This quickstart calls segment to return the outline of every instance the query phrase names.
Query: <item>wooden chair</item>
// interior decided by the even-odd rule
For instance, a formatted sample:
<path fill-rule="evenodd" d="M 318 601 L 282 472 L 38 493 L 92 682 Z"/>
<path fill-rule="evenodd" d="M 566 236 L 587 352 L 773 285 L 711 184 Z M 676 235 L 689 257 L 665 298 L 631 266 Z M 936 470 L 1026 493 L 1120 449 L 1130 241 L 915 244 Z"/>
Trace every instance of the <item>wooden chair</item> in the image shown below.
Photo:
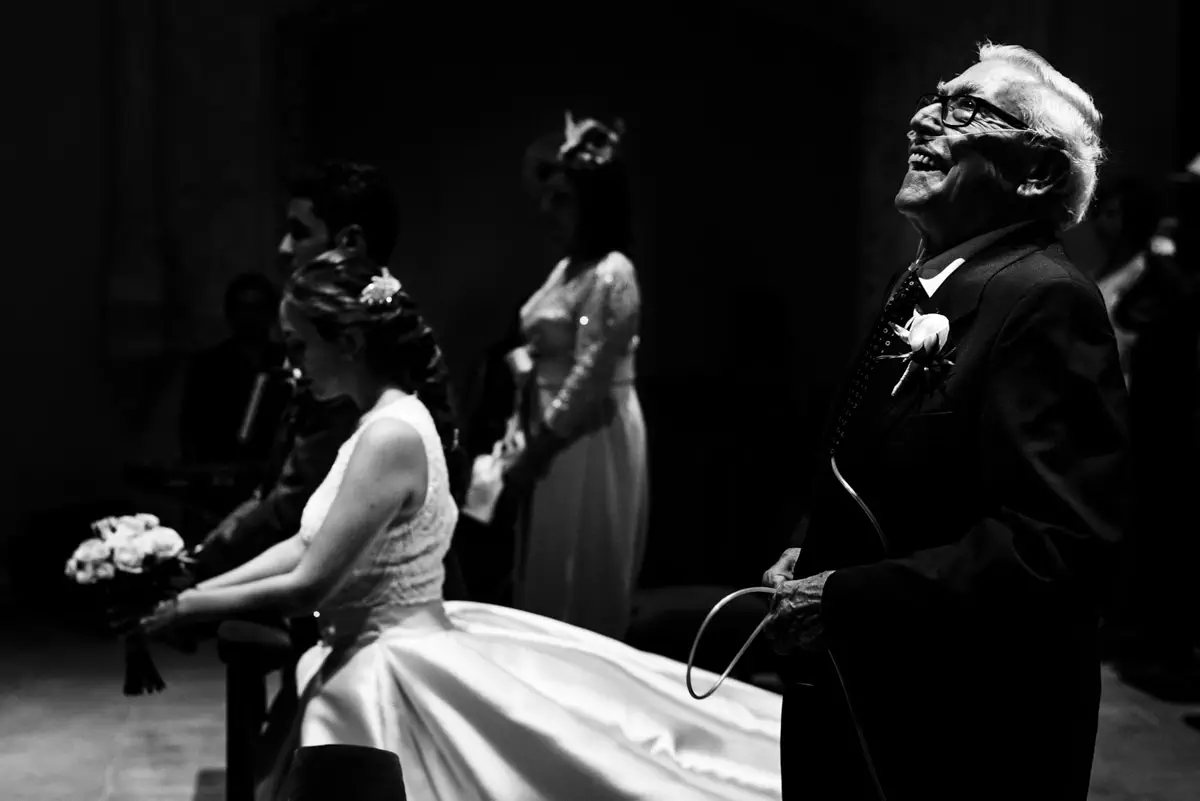
<path fill-rule="evenodd" d="M 325 745 L 298 748 L 292 768 L 284 782 L 280 796 L 281 801 L 404 801 L 406 797 L 402 771 L 398 756 L 391 752 L 363 746 L 341 745 Z"/>
<path fill-rule="evenodd" d="M 287 694 L 295 695 L 294 674 L 298 655 L 297 641 L 292 634 L 281 628 L 243 620 L 229 620 L 219 626 L 217 636 L 219 658 L 226 667 L 226 801 L 253 801 L 257 759 L 268 714 L 267 676 L 275 670 L 283 671 L 283 685 L 275 703 L 287 703 Z"/>

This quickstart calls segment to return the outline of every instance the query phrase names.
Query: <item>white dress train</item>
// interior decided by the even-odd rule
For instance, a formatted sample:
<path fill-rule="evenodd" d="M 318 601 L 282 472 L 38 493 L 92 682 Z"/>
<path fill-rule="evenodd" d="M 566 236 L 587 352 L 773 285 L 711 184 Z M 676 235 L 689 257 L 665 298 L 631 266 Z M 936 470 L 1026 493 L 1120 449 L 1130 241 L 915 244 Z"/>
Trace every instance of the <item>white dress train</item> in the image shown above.
<path fill-rule="evenodd" d="M 683 664 L 637 650 L 599 634 L 527 612 L 485 604 L 441 601 L 441 563 L 457 518 L 436 429 L 423 404 L 409 396 L 368 413 L 358 431 L 379 415 L 396 416 L 420 431 L 431 469 L 426 501 L 416 518 L 381 533 L 319 614 L 323 641 L 305 654 L 299 665 L 300 710 L 290 738 L 258 796 L 270 799 L 287 769 L 294 747 L 351 743 L 389 750 L 400 756 L 409 801 L 617 801 L 756 801 L 780 798 L 779 750 L 781 697 L 732 679 L 712 698 L 696 702 L 685 690 Z M 306 508 L 302 525 L 306 537 L 316 533 L 336 493 L 357 432 L 343 447 L 333 468 Z M 702 687 L 715 680 L 713 674 L 696 671 Z"/>

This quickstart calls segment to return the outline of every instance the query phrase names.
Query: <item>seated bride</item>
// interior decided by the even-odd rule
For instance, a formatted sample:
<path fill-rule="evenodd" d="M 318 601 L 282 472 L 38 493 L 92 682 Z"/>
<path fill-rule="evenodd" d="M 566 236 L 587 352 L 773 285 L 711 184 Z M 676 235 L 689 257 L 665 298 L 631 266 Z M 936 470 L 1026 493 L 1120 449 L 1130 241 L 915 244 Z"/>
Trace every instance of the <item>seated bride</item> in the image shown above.
<path fill-rule="evenodd" d="M 341 744 L 373 747 L 398 754 L 410 801 L 540 801 L 624 799 L 754 801 L 779 798 L 780 696 L 731 679 L 717 696 L 699 703 L 685 691 L 685 665 L 576 627 L 513 609 L 470 602 L 442 602 L 443 562 L 459 514 L 449 488 L 447 454 L 455 450 L 457 435 L 448 397 L 447 372 L 433 334 L 395 278 L 366 258 L 353 233 L 290 279 L 280 315 L 291 353 L 318 397 L 350 396 L 366 412 L 304 510 L 299 533 L 248 563 L 185 592 L 141 622 L 147 631 L 255 610 L 317 615 L 323 639 L 298 664 L 299 711 L 290 735 L 258 787 L 259 799 L 275 798 L 297 747 Z"/>

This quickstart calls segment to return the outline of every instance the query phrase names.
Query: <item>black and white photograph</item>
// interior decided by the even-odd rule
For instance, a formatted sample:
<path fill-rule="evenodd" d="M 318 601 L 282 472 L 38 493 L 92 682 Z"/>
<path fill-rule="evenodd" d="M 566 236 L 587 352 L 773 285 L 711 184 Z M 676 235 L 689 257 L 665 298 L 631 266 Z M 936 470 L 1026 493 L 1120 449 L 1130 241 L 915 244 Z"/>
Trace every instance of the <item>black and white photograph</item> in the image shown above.
<path fill-rule="evenodd" d="M 1186 0 L 894 0 L 432 4 L 377 0 L 52 0 L 11 9 L 8 46 L 6 368 L 0 515 L 0 798 L 4 801 L 1193 801 L 1200 796 L 1200 110 L 1200 5 Z"/>

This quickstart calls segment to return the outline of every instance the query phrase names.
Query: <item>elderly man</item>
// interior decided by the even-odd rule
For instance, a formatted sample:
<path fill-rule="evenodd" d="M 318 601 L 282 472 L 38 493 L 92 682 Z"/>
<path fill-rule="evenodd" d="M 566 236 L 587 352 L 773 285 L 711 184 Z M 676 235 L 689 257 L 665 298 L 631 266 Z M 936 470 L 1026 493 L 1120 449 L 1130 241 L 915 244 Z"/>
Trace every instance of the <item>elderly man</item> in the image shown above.
<path fill-rule="evenodd" d="M 838 405 L 799 548 L 789 548 L 763 578 L 776 591 L 768 634 L 789 657 L 782 753 L 785 797 L 799 799 L 1085 800 L 1095 740 L 1099 697 L 1098 608 L 1126 511 L 1127 397 L 1112 330 L 1098 289 L 1067 261 L 1055 230 L 1082 218 L 1096 183 L 1100 117 L 1089 95 L 1034 53 L 1019 47 L 984 45 L 974 66 L 922 98 L 910 123 L 908 169 L 894 203 L 922 235 L 917 261 L 898 276 Z"/>

